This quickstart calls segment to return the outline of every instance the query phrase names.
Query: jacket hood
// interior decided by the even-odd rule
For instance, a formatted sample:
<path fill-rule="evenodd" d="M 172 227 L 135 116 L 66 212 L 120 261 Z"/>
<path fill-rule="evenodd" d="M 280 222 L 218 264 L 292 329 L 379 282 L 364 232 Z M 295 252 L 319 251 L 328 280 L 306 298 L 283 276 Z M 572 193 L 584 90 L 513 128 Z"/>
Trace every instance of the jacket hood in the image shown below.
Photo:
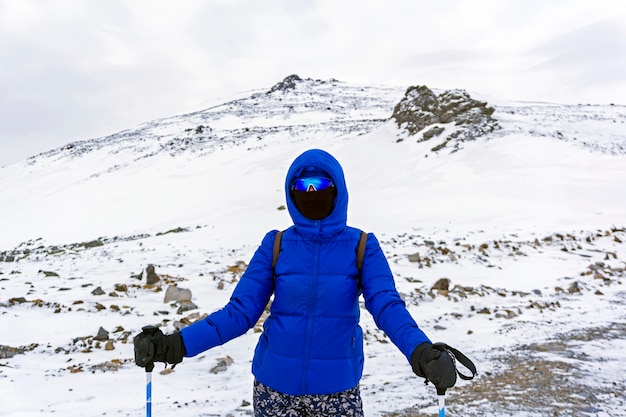
<path fill-rule="evenodd" d="M 348 194 L 343 170 L 339 162 L 328 152 L 318 149 L 312 149 L 304 152 L 295 159 L 288 170 L 285 183 L 285 189 L 288 211 L 299 233 L 311 237 L 318 237 L 323 240 L 332 236 L 343 229 L 347 222 L 347 216 Z M 327 173 L 334 182 L 337 193 L 333 210 L 330 215 L 321 220 L 312 220 L 305 217 L 298 211 L 290 194 L 290 184 L 305 172 Z"/>

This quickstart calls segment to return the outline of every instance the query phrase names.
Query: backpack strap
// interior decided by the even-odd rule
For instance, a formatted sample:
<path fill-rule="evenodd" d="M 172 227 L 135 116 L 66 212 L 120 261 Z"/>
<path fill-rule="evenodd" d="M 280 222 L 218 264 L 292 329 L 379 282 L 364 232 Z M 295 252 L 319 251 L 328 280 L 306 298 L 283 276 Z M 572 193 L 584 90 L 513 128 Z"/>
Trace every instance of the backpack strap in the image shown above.
<path fill-rule="evenodd" d="M 365 250 L 367 239 L 367 233 L 363 231 L 361 231 L 361 235 L 359 241 L 359 243 L 357 249 L 357 267 L 360 275 L 362 267 Z"/>
<path fill-rule="evenodd" d="M 272 269 L 275 270 L 275 268 L 280 250 L 283 232 L 284 231 L 278 231 L 275 237 L 273 249 Z"/>

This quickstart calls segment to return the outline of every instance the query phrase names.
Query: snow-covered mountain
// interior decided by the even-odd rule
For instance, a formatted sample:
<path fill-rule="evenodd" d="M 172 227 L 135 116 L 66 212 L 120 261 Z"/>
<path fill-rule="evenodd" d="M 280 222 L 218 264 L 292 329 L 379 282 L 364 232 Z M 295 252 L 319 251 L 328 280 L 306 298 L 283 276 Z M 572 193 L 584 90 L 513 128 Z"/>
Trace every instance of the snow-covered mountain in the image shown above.
<path fill-rule="evenodd" d="M 144 324 L 159 324 L 168 332 L 222 306 L 265 232 L 290 226 L 282 184 L 289 164 L 301 152 L 312 147 L 327 149 L 343 164 L 350 193 L 349 224 L 377 234 L 388 256 L 400 290 L 418 322 L 431 337 L 457 347 L 476 360 L 481 375 L 472 383 L 461 382 L 449 394 L 449 409 L 453 414 L 527 416 L 551 414 L 568 415 L 626 416 L 624 279 L 626 264 L 626 106 L 512 102 L 462 91 L 445 91 L 419 86 L 368 86 L 290 76 L 271 87 L 242 94 L 198 112 L 153 121 L 107 137 L 72 143 L 0 169 L 0 382 L 0 416 L 25 416 L 46 414 L 122 416 L 140 414 L 144 399 L 143 372 L 132 364 L 132 337 Z M 250 415 L 251 391 L 250 359 L 258 333 L 253 332 L 178 366 L 174 372 L 154 377 L 154 411 L 190 415 Z M 435 414 L 434 390 L 412 375 L 410 367 L 363 310 L 363 326 L 367 334 L 366 373 L 361 386 L 367 415 L 422 416 Z M 164 291 L 172 284 L 192 290 L 195 309 L 187 311 L 182 302 L 164 302 Z M 147 286 L 144 269 L 153 264 L 160 279 L 157 285 Z M 224 372 L 210 371 L 222 358 Z"/>

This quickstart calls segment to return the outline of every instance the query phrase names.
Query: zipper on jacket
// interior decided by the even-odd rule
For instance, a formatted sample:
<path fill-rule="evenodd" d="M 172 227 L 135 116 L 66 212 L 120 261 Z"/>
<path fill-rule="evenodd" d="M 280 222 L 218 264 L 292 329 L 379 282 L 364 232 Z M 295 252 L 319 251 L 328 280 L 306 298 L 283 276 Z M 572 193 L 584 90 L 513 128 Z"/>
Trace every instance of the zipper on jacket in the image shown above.
<path fill-rule="evenodd" d="M 319 277 L 320 241 L 315 241 L 314 259 L 310 291 L 309 304 L 307 314 L 307 327 L 305 337 L 305 352 L 303 366 L 303 371 L 302 392 L 306 394 L 308 387 L 308 372 L 310 365 L 310 361 L 312 346 L 313 333 L 315 309 L 317 294 L 317 289 Z"/>

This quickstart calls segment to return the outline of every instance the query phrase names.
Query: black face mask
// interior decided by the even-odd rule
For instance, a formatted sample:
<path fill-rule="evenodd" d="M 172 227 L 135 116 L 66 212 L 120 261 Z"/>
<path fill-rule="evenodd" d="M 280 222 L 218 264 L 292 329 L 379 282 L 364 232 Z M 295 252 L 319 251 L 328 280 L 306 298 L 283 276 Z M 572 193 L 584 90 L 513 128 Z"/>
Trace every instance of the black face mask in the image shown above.
<path fill-rule="evenodd" d="M 334 202 L 336 195 L 336 188 L 333 187 L 322 190 L 309 192 L 292 190 L 291 194 L 296 207 L 301 214 L 305 217 L 312 220 L 322 220 L 331 214 L 334 208 Z"/>

